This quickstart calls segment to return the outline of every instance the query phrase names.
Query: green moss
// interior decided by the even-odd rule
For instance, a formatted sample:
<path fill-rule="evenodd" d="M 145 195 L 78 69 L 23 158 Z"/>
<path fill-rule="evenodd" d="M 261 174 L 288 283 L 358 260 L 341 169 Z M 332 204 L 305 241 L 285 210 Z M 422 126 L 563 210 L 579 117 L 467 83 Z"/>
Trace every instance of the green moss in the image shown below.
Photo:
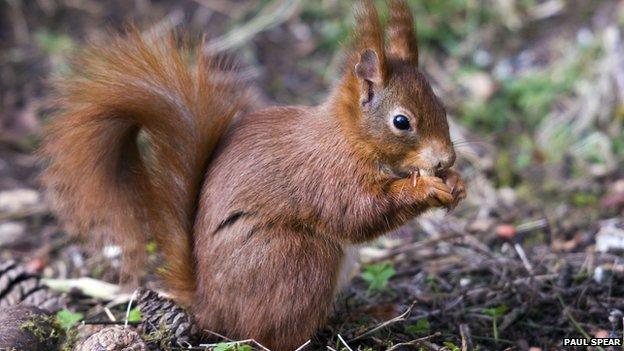
<path fill-rule="evenodd" d="M 63 328 L 54 316 L 46 315 L 34 315 L 19 326 L 20 330 L 21 330 L 32 335 L 37 339 L 37 343 L 44 346 L 47 349 L 53 349 L 57 347 L 66 339 L 67 335 Z"/>
<path fill-rule="evenodd" d="M 160 322 L 159 328 L 145 335 L 142 335 L 143 338 L 148 345 L 157 345 L 161 349 L 168 349 L 172 346 L 173 333 L 167 327 L 163 318 Z"/>

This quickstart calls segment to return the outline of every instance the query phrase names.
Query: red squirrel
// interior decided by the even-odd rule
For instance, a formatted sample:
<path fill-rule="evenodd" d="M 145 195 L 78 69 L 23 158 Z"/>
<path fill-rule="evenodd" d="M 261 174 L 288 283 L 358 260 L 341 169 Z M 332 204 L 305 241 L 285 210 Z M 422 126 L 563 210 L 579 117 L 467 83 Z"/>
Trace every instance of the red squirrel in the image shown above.
<path fill-rule="evenodd" d="M 220 73 L 218 64 L 199 54 L 194 64 L 188 63 L 189 52 L 179 49 L 173 40 L 147 40 L 134 33 L 91 48 L 78 59 L 74 75 L 58 84 L 60 110 L 52 119 L 40 152 L 49 163 L 41 176 L 61 219 L 75 230 L 99 238 L 111 238 L 123 246 L 128 271 L 139 271 L 145 264 L 145 244 L 153 237 L 166 261 L 160 272 L 169 292 L 182 304 L 191 309 L 201 327 L 234 338 L 251 338 L 274 350 L 293 350 L 312 337 L 329 315 L 348 246 L 373 240 L 433 207 L 453 208 L 465 195 L 464 184 L 456 171 L 451 170 L 455 157 L 445 110 L 418 66 L 418 50 L 412 15 L 404 0 L 391 1 L 387 39 L 372 1 L 359 1 L 355 7 L 356 32 L 343 77 L 323 104 L 313 107 L 293 106 L 269 108 L 251 112 L 243 84 Z"/>

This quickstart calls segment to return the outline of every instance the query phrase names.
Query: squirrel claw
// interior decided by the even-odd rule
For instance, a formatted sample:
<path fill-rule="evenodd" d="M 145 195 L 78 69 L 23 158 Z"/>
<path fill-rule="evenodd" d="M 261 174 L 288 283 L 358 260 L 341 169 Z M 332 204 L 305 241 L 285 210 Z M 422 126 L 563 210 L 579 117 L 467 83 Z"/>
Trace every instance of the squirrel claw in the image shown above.
<path fill-rule="evenodd" d="M 417 168 L 416 170 L 412 171 L 411 178 L 411 183 L 412 187 L 416 187 L 418 182 L 418 180 L 420 176 L 420 172 Z"/>
<path fill-rule="evenodd" d="M 459 174 L 453 170 L 447 170 L 442 177 L 445 184 L 449 187 L 451 191 L 451 195 L 453 196 L 453 200 L 450 206 L 448 207 L 449 211 L 455 208 L 460 201 L 466 198 L 466 192 L 465 185 Z"/>

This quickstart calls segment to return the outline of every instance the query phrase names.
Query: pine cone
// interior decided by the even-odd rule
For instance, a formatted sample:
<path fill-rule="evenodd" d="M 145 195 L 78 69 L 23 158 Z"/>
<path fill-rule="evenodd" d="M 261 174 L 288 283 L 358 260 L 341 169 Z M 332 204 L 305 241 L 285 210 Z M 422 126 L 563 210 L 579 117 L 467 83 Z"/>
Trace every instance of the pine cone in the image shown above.
<path fill-rule="evenodd" d="M 138 307 L 141 312 L 142 320 L 139 326 L 139 330 L 148 342 L 148 346 L 150 350 L 161 350 L 168 349 L 172 347 L 187 346 L 192 343 L 193 339 L 197 336 L 197 328 L 191 314 L 176 304 L 173 300 L 159 296 L 155 291 L 144 289 L 140 289 L 138 295 Z"/>
<path fill-rule="evenodd" d="M 19 305 L 0 308 L 0 350 L 16 350 L 49 351 L 58 350 L 65 338 L 65 332 L 53 316 L 47 312 L 36 307 L 21 304 Z"/>
<path fill-rule="evenodd" d="M 104 328 L 77 345 L 74 349 L 76 351 L 143 351 L 147 350 L 145 343 L 137 333 L 129 328 L 125 328 L 121 326 L 114 326 L 112 327 Z"/>
<path fill-rule="evenodd" d="M 46 285 L 42 283 L 39 276 L 28 272 L 23 265 L 18 265 L 15 261 L 0 262 L 0 307 L 16 305 L 21 303 L 36 306 L 51 312 L 55 312 L 63 308 L 65 304 L 65 300 L 62 295 L 49 289 Z"/>

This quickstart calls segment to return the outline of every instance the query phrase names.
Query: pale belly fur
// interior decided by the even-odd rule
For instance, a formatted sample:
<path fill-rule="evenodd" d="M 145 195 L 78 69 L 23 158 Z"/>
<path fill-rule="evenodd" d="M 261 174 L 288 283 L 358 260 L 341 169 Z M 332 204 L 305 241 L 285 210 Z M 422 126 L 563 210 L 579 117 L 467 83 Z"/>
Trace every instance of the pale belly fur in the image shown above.
<path fill-rule="evenodd" d="M 336 287 L 335 294 L 340 293 L 348 284 L 357 272 L 360 245 L 343 245 L 344 257 L 339 271 L 339 275 Z"/>

